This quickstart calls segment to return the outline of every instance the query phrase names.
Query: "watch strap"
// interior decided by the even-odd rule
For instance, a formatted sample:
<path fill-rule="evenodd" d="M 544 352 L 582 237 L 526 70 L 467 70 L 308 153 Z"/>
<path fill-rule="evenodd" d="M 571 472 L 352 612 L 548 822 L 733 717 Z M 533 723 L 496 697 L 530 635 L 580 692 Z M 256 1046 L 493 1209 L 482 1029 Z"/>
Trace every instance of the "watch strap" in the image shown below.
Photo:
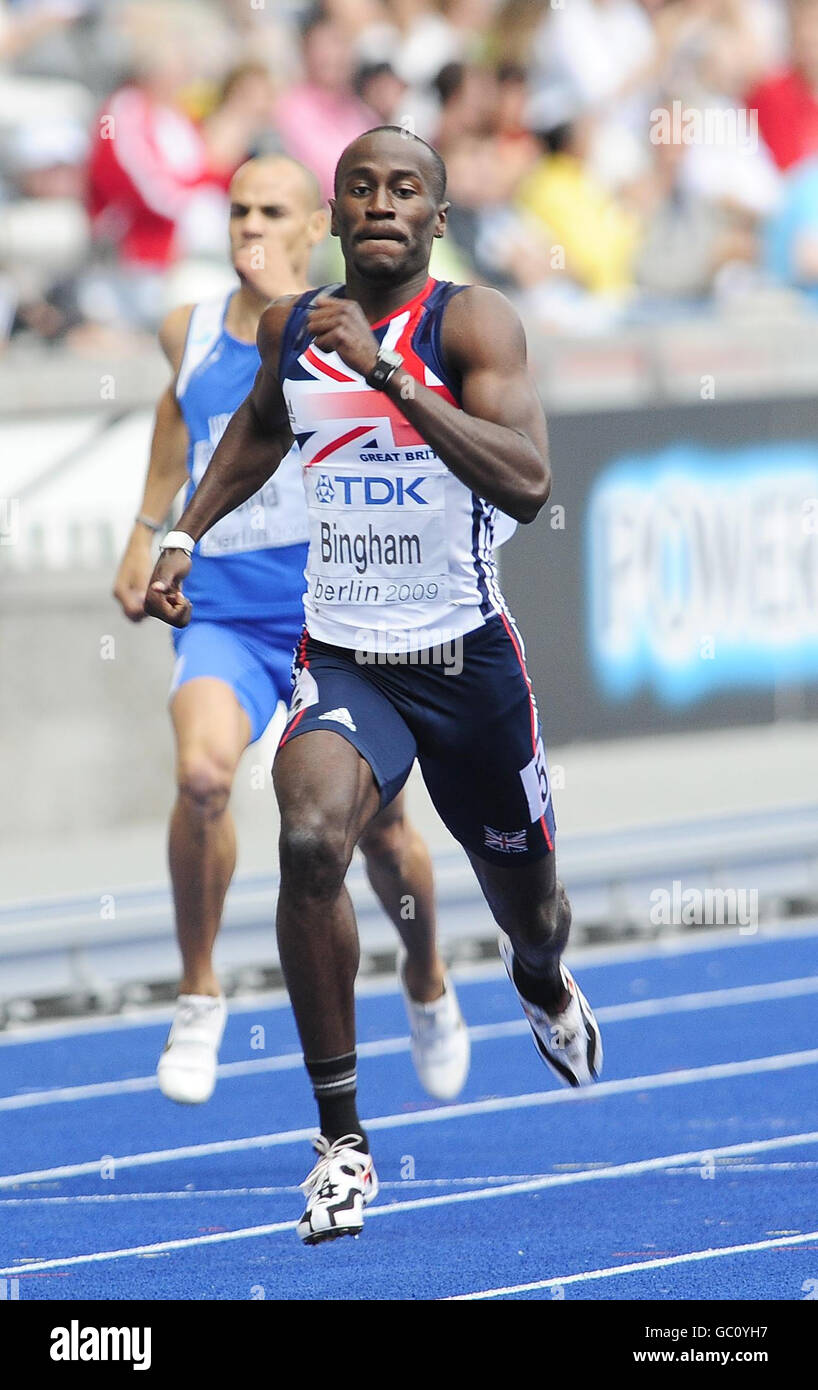
<path fill-rule="evenodd" d="M 388 357 L 379 351 L 373 369 L 365 378 L 367 385 L 378 390 L 382 389 L 403 364 L 403 358 L 400 354 L 390 352 Z"/>

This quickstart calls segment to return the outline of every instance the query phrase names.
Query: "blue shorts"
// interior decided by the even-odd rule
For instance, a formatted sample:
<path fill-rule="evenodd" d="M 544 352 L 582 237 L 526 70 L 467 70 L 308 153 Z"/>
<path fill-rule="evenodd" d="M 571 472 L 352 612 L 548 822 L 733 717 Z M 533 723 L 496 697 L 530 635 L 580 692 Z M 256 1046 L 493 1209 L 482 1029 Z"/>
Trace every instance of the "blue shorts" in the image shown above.
<path fill-rule="evenodd" d="M 170 689 L 171 697 L 183 684 L 200 677 L 218 678 L 230 686 L 251 721 L 251 743 L 261 737 L 281 700 L 288 702 L 291 694 L 293 653 L 304 616 L 302 612 L 291 622 L 216 622 L 193 619 L 187 627 L 172 633 L 177 658 Z"/>
<path fill-rule="evenodd" d="M 422 661 L 430 653 L 389 654 L 389 659 L 329 645 L 312 639 L 305 628 L 294 659 L 295 684 L 287 724 L 278 748 L 307 731 L 332 731 L 350 742 L 371 767 L 384 807 L 404 785 L 416 757 L 433 803 L 450 832 L 468 850 L 482 860 L 506 866 L 538 859 L 553 851 L 555 826 L 549 777 L 536 705 L 525 665 L 522 642 L 512 623 L 503 614 L 436 653 L 437 661 Z"/>

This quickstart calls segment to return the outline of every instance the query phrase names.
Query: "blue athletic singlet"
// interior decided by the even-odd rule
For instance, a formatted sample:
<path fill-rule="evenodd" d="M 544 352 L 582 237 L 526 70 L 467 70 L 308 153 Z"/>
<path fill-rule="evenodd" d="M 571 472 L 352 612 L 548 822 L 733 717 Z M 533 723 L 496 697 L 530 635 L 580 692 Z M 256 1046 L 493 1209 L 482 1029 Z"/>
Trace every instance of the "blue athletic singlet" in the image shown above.
<path fill-rule="evenodd" d="M 298 626 L 303 612 L 304 576 L 309 529 L 298 455 L 295 446 L 262 489 L 210 529 L 196 547 L 194 564 L 183 590 L 193 603 L 194 621 L 287 620 Z M 190 500 L 231 417 L 251 390 L 260 362 L 256 346 L 239 341 L 225 330 L 224 322 L 230 297 L 197 305 L 192 312 L 176 387 L 177 398 L 189 433 L 188 470 L 191 478 L 185 502 Z"/>
<path fill-rule="evenodd" d="M 498 585 L 493 549 L 514 530 L 514 522 L 459 481 L 386 394 L 374 390 L 335 353 L 322 353 L 308 335 L 307 316 L 316 293 L 344 294 L 342 285 L 303 294 L 294 304 L 283 332 L 278 374 L 302 461 L 309 520 L 310 547 L 304 608 L 311 637 L 340 646 L 386 651 L 399 633 L 430 646 L 466 634 L 506 610 Z M 371 328 L 383 347 L 401 352 L 409 374 L 459 408 L 461 387 L 443 363 L 440 338 L 443 312 L 451 297 L 466 287 L 429 278 L 420 294 Z"/>

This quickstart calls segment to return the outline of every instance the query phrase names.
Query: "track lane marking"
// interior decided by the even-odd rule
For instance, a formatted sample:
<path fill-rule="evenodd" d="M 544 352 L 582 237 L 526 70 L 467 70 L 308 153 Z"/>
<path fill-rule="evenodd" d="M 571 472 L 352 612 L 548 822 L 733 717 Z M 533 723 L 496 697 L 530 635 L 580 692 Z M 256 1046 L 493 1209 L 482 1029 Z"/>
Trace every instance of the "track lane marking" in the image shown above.
<path fill-rule="evenodd" d="M 595 1280 L 614 1277 L 644 1270 L 653 1270 L 733 1255 L 802 1245 L 818 1239 L 818 1230 L 808 1233 L 736 1245 L 729 1247 L 716 1247 L 674 1256 L 651 1259 L 641 1262 L 583 1272 L 502 1288 L 449 1296 L 441 1301 L 476 1301 L 550 1288 L 567 1286 Z"/>
<path fill-rule="evenodd" d="M 121 1193 L 106 1193 L 0 1198 L 0 1209 L 24 1206 L 74 1205 L 98 1205 L 134 1202 L 171 1201 L 186 1199 L 245 1198 L 290 1195 L 301 1192 L 299 1184 L 234 1188 L 207 1188 Z M 380 1190 L 394 1189 L 402 1191 L 431 1188 L 473 1188 L 490 1183 L 499 1186 L 519 1181 L 537 1179 L 553 1175 L 539 1174 L 506 1174 L 422 1179 L 380 1180 Z M 787 1173 L 818 1168 L 818 1160 L 724 1163 L 720 1170 L 723 1175 L 731 1177 L 747 1173 Z M 669 1176 L 701 1176 L 692 1166 L 670 1166 L 662 1170 Z M 712 1156 L 702 1151 L 702 1159 Z"/>
<path fill-rule="evenodd" d="M 626 1002 L 595 1009 L 597 1020 L 605 1024 L 661 1016 L 678 1012 L 691 1012 L 806 996 L 818 993 L 818 976 L 808 976 L 789 980 Z M 0 1112 L 146 1092 L 158 1089 L 156 1073 L 146 1076 L 35 1091 L 0 1097 Z M 220 1080 L 264 1073 L 303 1069 L 302 1053 L 282 1053 L 272 1057 L 220 1064 L 216 1071 Z M 494 1024 L 474 1025 L 468 1029 L 472 1042 L 499 1040 L 529 1033 L 529 1026 L 524 1018 Z M 407 1053 L 411 1047 L 408 1035 L 359 1043 L 357 1050 L 358 1057 L 377 1057 Z"/>
<path fill-rule="evenodd" d="M 425 1209 L 529 1193 L 555 1187 L 637 1176 L 675 1164 L 700 1162 L 711 1158 L 772 1151 L 785 1148 L 818 1143 L 818 1131 L 747 1142 L 705 1150 L 694 1150 L 567 1174 L 555 1174 L 472 1191 L 450 1193 L 368 1208 L 366 1220 Z M 162 1253 L 212 1244 L 257 1238 L 295 1229 L 297 1222 L 292 1220 L 114 1250 L 94 1252 L 19 1263 L 0 1269 L 0 1276 L 19 1275 L 42 1270 Z M 790 1245 L 818 1238 L 818 1231 L 810 1234 L 778 1238 L 773 1244 Z M 588 1277 L 605 1277 L 605 1270 L 543 1282 L 543 1288 L 549 1283 L 577 1282 Z M 671 1262 L 698 1257 L 699 1251 L 693 1256 L 672 1257 Z M 482 1293 L 454 1296 L 458 1298 L 488 1296 Z M 636 1269 L 650 1267 L 653 1261 L 631 1267 Z M 631 1266 L 621 1266 L 616 1272 L 627 1272 Z"/>
<path fill-rule="evenodd" d="M 591 1087 L 493 1098 L 371 1118 L 361 1121 L 369 1131 L 380 1131 L 483 1115 L 567 1103 L 575 1104 L 602 1100 L 610 1096 L 786 1070 L 818 1064 L 818 1048 L 747 1060 L 645 1075 L 598 1083 Z M 120 1156 L 108 1156 L 119 1170 L 219 1154 L 274 1147 L 313 1139 L 317 1131 L 315 1124 L 305 1128 Z M 0 1189 L 41 1181 L 100 1173 L 101 1157 L 90 1161 L 0 1176 Z"/>
<path fill-rule="evenodd" d="M 806 943 L 818 935 L 818 918 L 809 917 L 799 921 L 787 920 L 762 924 L 753 936 L 738 936 L 736 927 L 711 928 L 702 936 L 695 931 L 675 932 L 647 942 L 630 940 L 602 945 L 569 946 L 565 962 L 573 967 L 593 969 L 652 960 L 666 961 L 676 956 L 682 958 L 701 953 L 716 953 L 785 941 Z M 0 1032 L 0 1048 L 80 1036 L 169 1024 L 174 1013 L 171 1005 L 142 1006 L 133 1014 L 18 1025 Z M 231 1012 L 235 1015 L 261 1008 L 278 1011 L 290 1007 L 286 990 L 279 989 L 231 999 Z M 455 981 L 476 982 L 506 978 L 506 972 L 499 961 L 457 962 L 453 967 Z M 395 996 L 401 992 L 394 978 L 362 979 L 356 986 L 356 993 L 361 998 Z"/>

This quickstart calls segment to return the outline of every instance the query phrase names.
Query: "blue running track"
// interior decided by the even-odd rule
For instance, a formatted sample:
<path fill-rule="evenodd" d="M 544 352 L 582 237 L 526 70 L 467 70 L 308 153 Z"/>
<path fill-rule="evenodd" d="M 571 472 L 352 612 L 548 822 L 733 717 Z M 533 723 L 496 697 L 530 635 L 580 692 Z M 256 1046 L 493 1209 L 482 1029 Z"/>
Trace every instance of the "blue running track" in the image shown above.
<path fill-rule="evenodd" d="M 297 1186 L 312 1165 L 313 1106 L 288 1005 L 268 998 L 233 1001 L 216 1094 L 204 1107 L 176 1107 L 158 1094 L 152 1074 L 167 1031 L 167 1017 L 68 1023 L 0 1037 L 0 1232 L 0 1275 L 21 1299 L 426 1299 L 430 1298 L 799 1300 L 818 1293 L 818 921 L 752 937 L 733 931 L 654 946 L 618 948 L 574 958 L 574 969 L 601 1022 L 605 1049 L 604 1080 L 589 1092 L 564 1089 L 539 1061 L 502 967 L 476 968 L 458 977 L 459 996 L 473 1035 L 472 1072 L 463 1095 L 448 1106 L 428 1101 L 413 1074 L 401 1001 L 392 983 L 366 987 L 359 998 L 359 1089 L 382 1189 L 359 1238 L 305 1249 L 293 1230 L 303 1202 Z"/>

